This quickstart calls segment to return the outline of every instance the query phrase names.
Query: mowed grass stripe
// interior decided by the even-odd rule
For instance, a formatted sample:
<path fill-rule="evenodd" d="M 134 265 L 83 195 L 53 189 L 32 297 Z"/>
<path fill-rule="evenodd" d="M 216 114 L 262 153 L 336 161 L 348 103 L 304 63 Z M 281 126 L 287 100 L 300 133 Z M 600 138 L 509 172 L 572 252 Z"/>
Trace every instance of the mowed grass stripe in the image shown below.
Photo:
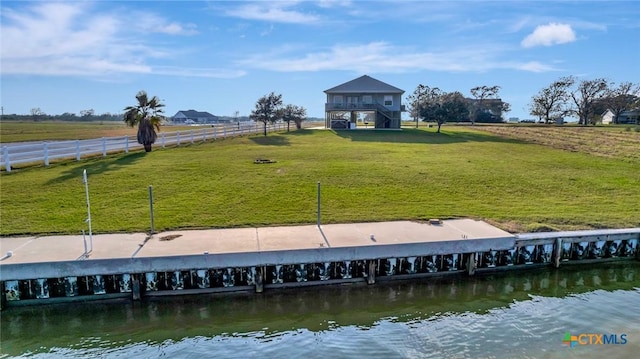
<path fill-rule="evenodd" d="M 182 228 L 201 228 L 316 223 L 316 182 L 322 182 L 322 223 L 465 217 L 484 219 L 512 231 L 640 226 L 640 178 L 639 163 L 625 159 L 603 158 L 582 153 L 569 152 L 504 138 L 462 127 L 447 127 L 441 135 L 429 129 L 393 131 L 344 131 L 308 130 L 231 139 L 164 150 L 158 148 L 149 154 L 138 152 L 79 162 L 66 162 L 46 168 L 25 169 L 1 175 L 1 235 L 64 233 L 78 233 L 85 228 L 86 209 L 82 170 L 88 169 L 93 226 L 95 233 L 149 231 L 148 185 L 154 186 L 155 231 Z M 274 160 L 273 164 L 253 164 L 259 158 Z"/>

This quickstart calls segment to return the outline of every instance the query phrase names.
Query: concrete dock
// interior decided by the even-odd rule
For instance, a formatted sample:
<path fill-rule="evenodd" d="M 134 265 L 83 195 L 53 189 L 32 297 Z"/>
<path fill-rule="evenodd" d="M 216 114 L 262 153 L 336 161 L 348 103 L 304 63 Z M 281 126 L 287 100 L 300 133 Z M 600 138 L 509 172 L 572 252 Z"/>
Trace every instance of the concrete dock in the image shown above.
<path fill-rule="evenodd" d="M 456 247 L 464 247 L 459 252 L 471 252 L 500 247 L 512 247 L 516 236 L 481 221 L 465 219 L 439 221 L 436 225 L 425 222 L 404 221 L 340 224 L 269 227 L 173 231 L 157 233 L 150 237 L 146 233 L 123 234 L 98 234 L 92 236 L 93 248 L 86 260 L 129 258 L 166 257 L 211 254 L 247 253 L 353 247 L 376 247 L 406 244 L 420 244 L 432 247 L 433 254 L 446 254 L 436 247 L 444 242 L 459 242 Z M 1 266 L 15 264 L 84 260 L 84 240 L 90 245 L 88 235 L 66 235 L 68 236 L 16 237 L 0 237 L 0 254 L 5 255 L 0 261 L 0 277 L 4 277 Z M 479 245 L 484 248 L 470 248 Z M 445 252 L 452 252 L 450 246 Z"/>
<path fill-rule="evenodd" d="M 266 288 L 358 282 L 373 284 L 378 280 L 406 279 L 458 273 L 472 275 L 476 272 L 542 266 L 558 267 L 562 264 L 595 261 L 626 260 L 640 257 L 640 228 L 594 230 L 590 231 L 512 234 L 481 221 L 469 219 L 405 221 L 220 229 L 166 231 L 149 235 L 145 233 L 78 235 L 35 237 L 0 237 L 0 282 L 1 308 L 11 305 L 36 305 L 49 302 L 129 297 L 133 300 L 155 296 L 254 290 L 261 293 Z"/>

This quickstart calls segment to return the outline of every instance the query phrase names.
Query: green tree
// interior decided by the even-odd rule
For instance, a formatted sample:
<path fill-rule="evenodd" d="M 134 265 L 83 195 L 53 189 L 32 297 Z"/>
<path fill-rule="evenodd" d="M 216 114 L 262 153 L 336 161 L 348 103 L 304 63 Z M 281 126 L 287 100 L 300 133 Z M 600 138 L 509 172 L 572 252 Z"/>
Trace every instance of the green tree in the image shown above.
<path fill-rule="evenodd" d="M 421 105 L 421 117 L 428 121 L 436 122 L 438 126 L 437 133 L 440 133 L 442 125 L 448 120 L 457 122 L 468 118 L 469 113 L 467 101 L 461 93 L 456 91 L 456 92 L 447 93 L 442 91 L 438 88 L 433 88 L 426 92 L 424 97 L 424 101 Z"/>
<path fill-rule="evenodd" d="M 441 98 L 445 92 L 436 87 L 432 89 L 428 86 L 419 85 L 422 86 L 422 91 L 419 102 L 416 105 L 416 109 L 418 112 L 418 117 L 422 119 L 426 122 L 437 122 L 438 124 L 441 117 L 441 113 L 440 109 L 441 105 Z"/>
<path fill-rule="evenodd" d="M 287 124 L 287 131 L 288 133 L 291 120 L 296 124 L 296 128 L 300 129 L 302 125 L 302 121 L 306 120 L 306 111 L 305 107 L 288 104 L 282 110 L 281 117 Z"/>
<path fill-rule="evenodd" d="M 280 94 L 276 95 L 273 91 L 271 93 L 262 97 L 256 102 L 255 109 L 251 111 L 250 118 L 256 122 L 263 122 L 264 136 L 267 136 L 267 125 L 270 123 L 274 123 L 282 117 L 282 95 Z"/>
<path fill-rule="evenodd" d="M 451 121 L 460 122 L 465 121 L 469 116 L 469 112 L 468 103 L 462 93 L 456 91 L 449 93 L 444 93 L 441 98 L 441 109 L 442 115 L 444 119 L 442 123 L 438 122 L 438 134 L 440 131 L 440 126 L 447 120 Z"/>
<path fill-rule="evenodd" d="M 136 98 L 138 103 L 134 106 L 129 106 L 125 108 L 124 121 L 130 127 L 138 126 L 137 141 L 144 146 L 145 152 L 150 152 L 152 149 L 152 144 L 157 140 L 157 134 L 156 130 L 160 132 L 160 124 L 164 118 L 163 113 L 164 104 L 162 104 L 156 95 L 149 99 L 146 91 L 138 91 Z"/>

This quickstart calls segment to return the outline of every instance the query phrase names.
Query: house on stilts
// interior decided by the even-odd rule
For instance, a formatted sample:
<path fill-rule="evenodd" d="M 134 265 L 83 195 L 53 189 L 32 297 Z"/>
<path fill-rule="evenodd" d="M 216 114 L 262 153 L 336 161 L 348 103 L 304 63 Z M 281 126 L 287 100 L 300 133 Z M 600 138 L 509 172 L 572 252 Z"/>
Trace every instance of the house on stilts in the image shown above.
<path fill-rule="evenodd" d="M 402 96 L 405 91 L 366 75 L 364 75 L 355 79 L 324 91 L 326 95 L 325 114 L 325 127 L 333 129 L 354 129 L 361 126 L 368 128 L 385 129 L 401 129 L 401 112 L 405 110 L 402 101 Z"/>

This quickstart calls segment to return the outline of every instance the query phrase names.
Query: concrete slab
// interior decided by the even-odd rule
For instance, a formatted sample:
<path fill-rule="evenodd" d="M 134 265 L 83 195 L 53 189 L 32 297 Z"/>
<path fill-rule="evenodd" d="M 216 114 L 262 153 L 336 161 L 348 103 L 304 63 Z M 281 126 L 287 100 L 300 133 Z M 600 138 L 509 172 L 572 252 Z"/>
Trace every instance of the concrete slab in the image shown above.
<path fill-rule="evenodd" d="M 496 237 L 514 237 L 511 233 L 504 231 L 485 222 L 469 219 L 457 219 L 455 220 L 451 220 L 443 221 L 443 225 L 456 230 L 467 239 L 487 238 Z"/>
<path fill-rule="evenodd" d="M 1 264 L 10 264 L 74 260 L 81 259 L 84 253 L 84 241 L 82 235 L 70 235 L 68 236 L 54 236 L 19 238 L 1 238 L 2 250 L 11 250 L 13 255 L 2 259 Z M 144 240 L 146 234 L 105 234 L 93 236 L 93 249 L 88 259 L 129 258 Z M 91 250 L 90 239 L 87 235 L 87 250 Z"/>
<path fill-rule="evenodd" d="M 296 226 L 268 227 L 258 228 L 258 232 L 259 250 L 266 251 L 300 249 L 327 248 L 327 243 L 316 225 L 307 225 L 305 226 Z"/>
<path fill-rule="evenodd" d="M 145 233 L 123 234 L 102 234 L 93 236 L 93 250 L 86 260 L 103 259 L 186 256 L 207 253 L 211 254 L 263 252 L 355 247 L 363 248 L 382 245 L 431 243 L 445 241 L 453 241 L 460 245 L 469 244 L 479 239 L 514 238 L 516 237 L 484 222 L 467 219 L 443 221 L 435 225 L 425 222 L 403 221 L 321 225 L 321 230 L 315 225 L 199 230 L 184 230 L 161 232 L 148 239 Z M 0 266 L 7 264 L 71 261 L 82 259 L 84 251 L 83 237 L 79 235 L 63 236 L 0 238 Z M 11 257 L 5 255 L 8 250 L 13 252 Z"/>
<path fill-rule="evenodd" d="M 162 232 L 154 235 L 145 244 L 135 256 L 138 257 L 173 256 L 177 255 L 200 254 L 207 252 L 211 254 L 243 252 L 255 252 L 259 250 L 256 228 L 236 228 L 234 229 L 190 230 L 186 230 Z"/>
<path fill-rule="evenodd" d="M 30 242 L 36 239 L 36 237 L 8 237 L 4 238 L 0 238 L 0 256 L 5 256 L 9 250 L 13 252 L 26 245 Z"/>
<path fill-rule="evenodd" d="M 108 234 L 93 236 L 93 249 L 88 259 L 128 258 L 133 256 L 134 254 L 144 242 L 147 236 L 145 233 L 135 233 L 133 234 Z"/>
<path fill-rule="evenodd" d="M 365 246 L 407 243 L 418 243 L 500 237 L 514 237 L 509 233 L 501 230 L 486 223 L 469 219 L 444 221 L 439 224 L 433 225 L 426 222 L 403 221 L 323 225 L 322 227 L 331 247 Z"/>

